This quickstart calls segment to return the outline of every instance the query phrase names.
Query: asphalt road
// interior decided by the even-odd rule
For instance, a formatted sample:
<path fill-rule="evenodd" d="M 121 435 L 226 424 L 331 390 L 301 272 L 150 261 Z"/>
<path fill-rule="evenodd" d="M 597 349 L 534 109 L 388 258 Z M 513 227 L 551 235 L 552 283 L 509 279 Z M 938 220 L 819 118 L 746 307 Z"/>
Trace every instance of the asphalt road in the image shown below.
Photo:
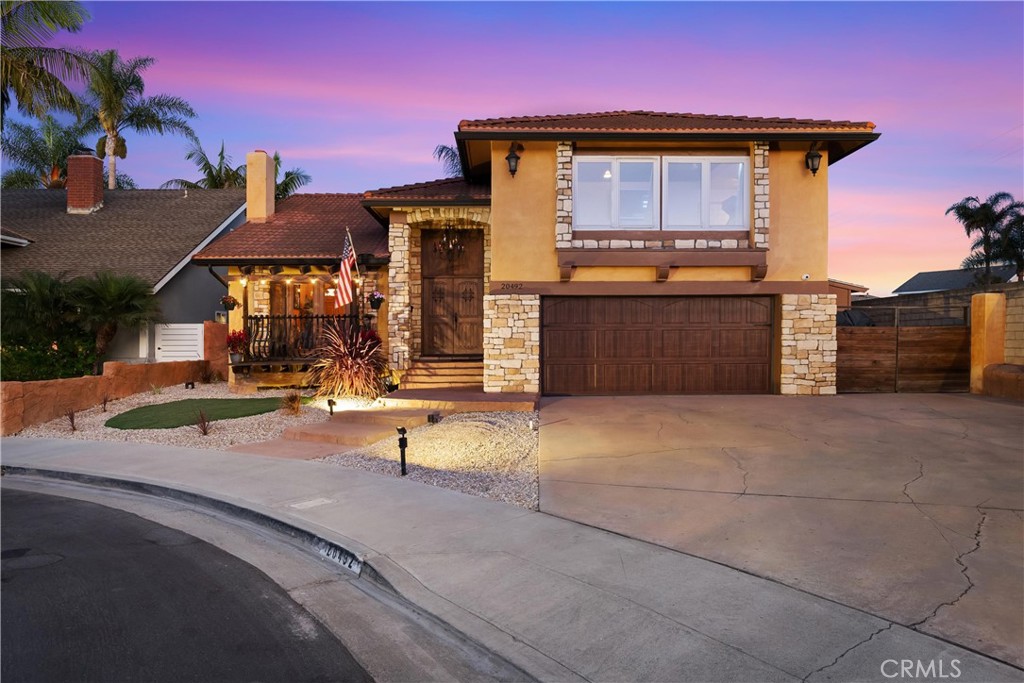
<path fill-rule="evenodd" d="M 188 534 L 147 521 L 127 512 L 77 500 L 7 489 L 0 496 L 2 519 L 0 674 L 5 683 L 20 681 L 268 681 L 368 681 L 372 680 L 338 640 L 261 571 L 225 552 Z"/>

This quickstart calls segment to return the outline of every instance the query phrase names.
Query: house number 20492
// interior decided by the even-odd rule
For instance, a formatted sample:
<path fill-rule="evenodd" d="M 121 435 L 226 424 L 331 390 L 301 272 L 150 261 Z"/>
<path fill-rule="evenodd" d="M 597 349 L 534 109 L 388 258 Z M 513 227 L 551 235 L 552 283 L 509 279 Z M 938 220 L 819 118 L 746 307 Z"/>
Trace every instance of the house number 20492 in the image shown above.
<path fill-rule="evenodd" d="M 501 290 L 519 290 L 523 288 L 523 283 L 501 283 Z"/>

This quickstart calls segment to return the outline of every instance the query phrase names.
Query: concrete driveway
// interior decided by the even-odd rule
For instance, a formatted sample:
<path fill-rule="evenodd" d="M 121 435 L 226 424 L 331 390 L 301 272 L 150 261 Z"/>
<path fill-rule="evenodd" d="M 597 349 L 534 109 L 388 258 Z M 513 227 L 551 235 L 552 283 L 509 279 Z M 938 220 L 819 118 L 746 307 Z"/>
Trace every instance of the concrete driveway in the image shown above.
<path fill-rule="evenodd" d="M 551 398 L 542 403 L 540 441 L 540 502 L 542 511 L 713 560 L 858 608 L 1024 667 L 1024 405 L 962 394 L 902 394 L 823 397 L 739 396 Z"/>

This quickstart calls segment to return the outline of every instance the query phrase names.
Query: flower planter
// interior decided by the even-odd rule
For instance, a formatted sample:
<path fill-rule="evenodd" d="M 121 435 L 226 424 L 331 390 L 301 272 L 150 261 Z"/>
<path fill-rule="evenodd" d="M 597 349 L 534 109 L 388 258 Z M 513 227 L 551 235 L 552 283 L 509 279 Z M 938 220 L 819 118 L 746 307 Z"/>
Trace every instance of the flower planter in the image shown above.
<path fill-rule="evenodd" d="M 237 364 L 242 362 L 243 358 L 243 354 L 239 353 L 230 353 L 229 356 L 231 364 Z"/>
<path fill-rule="evenodd" d="M 370 307 L 374 310 L 379 310 L 383 304 L 383 300 L 370 300 Z"/>

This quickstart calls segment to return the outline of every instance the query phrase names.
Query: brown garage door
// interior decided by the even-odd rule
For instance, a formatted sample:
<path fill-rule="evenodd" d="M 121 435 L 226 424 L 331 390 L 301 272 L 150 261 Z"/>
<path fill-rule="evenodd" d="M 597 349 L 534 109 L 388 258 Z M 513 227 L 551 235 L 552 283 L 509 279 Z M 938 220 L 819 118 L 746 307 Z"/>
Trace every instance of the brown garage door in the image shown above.
<path fill-rule="evenodd" d="M 767 393 L 771 390 L 770 377 L 773 307 L 771 297 L 544 297 L 542 315 L 542 356 L 543 390 L 545 394 L 684 394 Z"/>

